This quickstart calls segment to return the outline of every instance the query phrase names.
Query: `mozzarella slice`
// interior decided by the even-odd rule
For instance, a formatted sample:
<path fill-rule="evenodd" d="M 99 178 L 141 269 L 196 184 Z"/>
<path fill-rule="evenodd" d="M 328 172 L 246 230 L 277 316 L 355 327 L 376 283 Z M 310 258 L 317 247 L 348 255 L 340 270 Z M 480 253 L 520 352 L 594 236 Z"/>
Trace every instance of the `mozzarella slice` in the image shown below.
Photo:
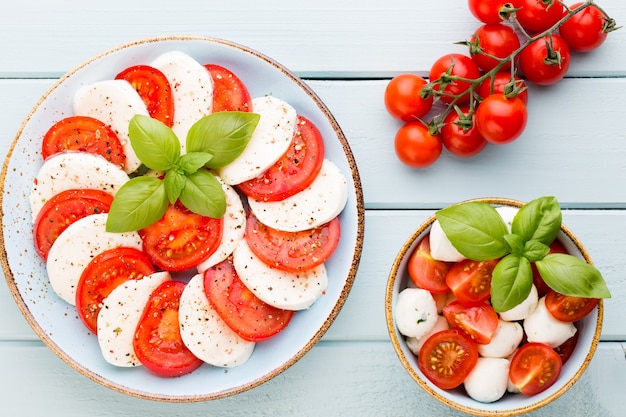
<path fill-rule="evenodd" d="M 530 292 L 526 299 L 516 306 L 509 310 L 504 312 L 500 312 L 500 319 L 507 321 L 513 321 L 522 320 L 529 316 L 536 308 L 538 301 L 538 291 L 535 285 L 532 285 Z"/>
<path fill-rule="evenodd" d="M 326 158 L 322 165 L 321 170 L 311 185 L 302 191 L 281 201 L 267 202 L 252 199 L 248 199 L 249 206 L 260 222 L 274 229 L 293 232 L 311 229 L 322 225 L 330 221 L 342 211 L 347 201 L 348 191 L 347 181 L 343 174 L 335 164 Z"/>
<path fill-rule="evenodd" d="M 212 365 L 222 367 L 232 367 L 240 365 L 248 360 L 254 349 L 255 343 L 243 339 L 234 332 L 219 316 L 211 306 L 204 291 L 203 274 L 197 274 L 189 281 L 180 298 L 179 313 L 180 332 L 184 343 L 195 356 Z"/>
<path fill-rule="evenodd" d="M 261 174 L 274 164 L 288 150 L 293 138 L 297 115 L 296 110 L 286 102 L 273 96 L 266 96 L 252 99 L 252 109 L 261 116 L 259 122 L 249 142 L 243 152 L 230 164 L 217 170 L 218 174 L 227 184 L 234 185 L 254 178 Z"/>
<path fill-rule="evenodd" d="M 114 195 L 120 187 L 129 180 L 128 175 L 120 168 L 98 155 L 82 152 L 68 152 L 54 155 L 48 158 L 43 164 L 34 180 L 34 184 L 29 198 L 31 208 L 32 218 L 35 219 L 46 201 L 62 191 L 70 189 L 82 189 L 86 188 L 99 189 Z"/>
<path fill-rule="evenodd" d="M 46 266 L 50 283 L 55 292 L 63 299 L 71 305 L 75 305 L 76 288 L 84 269 L 93 258 L 103 251 L 117 247 L 130 247 L 142 250 L 142 240 L 137 232 L 121 233 L 112 233 L 106 232 L 107 213 L 89 215 L 76 221 L 66 228 L 53 243 L 48 256 Z"/>
<path fill-rule="evenodd" d="M 427 333 L 419 338 L 410 336 L 406 337 L 407 346 L 415 355 L 419 355 L 419 352 L 427 339 L 434 334 L 440 331 L 446 330 L 450 328 L 447 319 L 443 316 L 439 315 L 433 328 Z"/>
<path fill-rule="evenodd" d="M 435 220 L 431 226 L 429 239 L 430 239 L 431 256 L 436 260 L 450 262 L 458 262 L 466 258 L 452 245 L 452 244 L 442 229 L 439 221 Z"/>
<path fill-rule="evenodd" d="M 435 301 L 429 291 L 417 288 L 406 288 L 399 293 L 395 309 L 395 319 L 397 327 L 401 334 L 419 339 L 430 333 L 436 324 L 438 319 L 437 308 Z"/>
<path fill-rule="evenodd" d="M 295 273 L 277 270 L 268 266 L 253 253 L 244 238 L 239 244 L 233 253 L 233 265 L 239 277 L 246 286 L 251 291 L 260 299 L 266 303 L 278 308 L 289 310 L 298 310 L 307 309 L 325 292 L 328 286 L 328 278 L 324 263 L 310 270 Z"/>
<path fill-rule="evenodd" d="M 181 152 L 185 153 L 187 133 L 192 125 L 200 119 L 211 113 L 213 100 L 213 81 L 208 70 L 193 58 L 182 51 L 170 51 L 161 55 L 154 60 L 151 65 L 161 71 L 168 80 L 171 88 L 174 105 L 174 113 L 172 129 L 177 136 L 181 144 Z"/>
<path fill-rule="evenodd" d="M 524 320 L 523 327 L 526 333 L 528 342 L 537 342 L 544 343 L 553 348 L 558 347 L 574 335 L 577 330 L 573 323 L 559 321 L 552 316 L 545 305 L 545 297 L 540 298 L 536 308 L 533 313 Z"/>
<path fill-rule="evenodd" d="M 518 347 L 523 338 L 524 333 L 521 325 L 517 322 L 508 322 L 503 320 L 499 320 L 497 328 L 489 344 L 478 344 L 478 350 L 480 355 L 484 357 L 506 358 L 514 352 Z"/>
<path fill-rule="evenodd" d="M 479 402 L 490 403 L 498 400 L 507 392 L 508 378 L 510 363 L 508 359 L 498 358 L 479 358 L 475 366 L 466 378 L 464 382 L 464 386 L 467 393 L 470 397 Z"/>
<path fill-rule="evenodd" d="M 149 113 L 145 104 L 131 84 L 124 80 L 104 80 L 83 86 L 76 91 L 73 100 L 73 110 L 76 115 L 89 116 L 97 119 L 110 126 L 117 135 L 124 149 L 126 155 L 125 168 L 126 173 L 134 172 L 142 164 L 131 145 L 129 137 L 129 121 L 137 114 L 149 116 Z"/>
<path fill-rule="evenodd" d="M 152 292 L 164 282 L 171 279 L 170 273 L 164 271 L 151 274 L 139 280 L 129 280 L 116 287 L 103 301 L 103 305 L 98 315 L 97 324 L 97 334 L 99 345 L 105 360 L 110 364 L 121 367 L 132 367 L 141 365 L 134 352 L 133 341 L 136 329 Z"/>

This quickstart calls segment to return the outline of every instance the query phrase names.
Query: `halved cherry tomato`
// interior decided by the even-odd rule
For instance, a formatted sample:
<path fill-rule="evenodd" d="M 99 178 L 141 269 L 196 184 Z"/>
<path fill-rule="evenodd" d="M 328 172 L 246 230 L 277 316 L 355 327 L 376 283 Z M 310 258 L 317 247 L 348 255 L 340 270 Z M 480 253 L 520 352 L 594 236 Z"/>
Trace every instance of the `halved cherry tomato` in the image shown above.
<path fill-rule="evenodd" d="M 172 271 L 181 271 L 194 267 L 207 258 L 216 250 L 220 243 L 223 231 L 223 219 L 217 219 L 199 215 L 190 211 L 180 203 L 169 206 L 163 217 L 155 223 L 139 231 L 140 235 L 143 240 L 143 249 L 153 264 L 165 270 Z"/>
<path fill-rule="evenodd" d="M 561 358 L 563 365 L 569 360 L 575 349 L 579 336 L 580 332 L 578 330 L 572 337 L 554 349 Z"/>
<path fill-rule="evenodd" d="M 569 296 L 558 293 L 551 289 L 547 294 L 545 300 L 545 306 L 550 313 L 555 319 L 566 322 L 573 322 L 581 319 L 591 312 L 597 305 L 599 303 L 599 299 L 593 298 L 588 298 Z"/>
<path fill-rule="evenodd" d="M 44 160 L 50 156 L 61 152 L 72 151 L 77 151 L 86 152 L 99 155 L 116 165 L 123 168 L 126 160 L 126 156 L 122 145 L 116 133 L 108 126 L 101 121 L 92 117 L 84 116 L 69 116 L 55 123 L 45 134 L 42 143 L 42 156 Z"/>
<path fill-rule="evenodd" d="M 525 395 L 534 395 L 539 393 L 550 387 L 559 377 L 562 367 L 562 360 L 558 353 L 547 345 L 540 343 L 526 343 L 519 348 L 510 361 L 509 376 L 511 383 L 515 386 Z"/>
<path fill-rule="evenodd" d="M 433 103 L 433 97 L 431 96 L 425 99 L 420 96 L 420 94 L 427 81 L 419 75 L 410 73 L 404 73 L 396 76 L 389 81 L 385 90 L 384 97 L 384 101 L 387 111 L 394 117 L 405 122 L 413 121 L 424 116 L 431 110 Z"/>
<path fill-rule="evenodd" d="M 464 116 L 460 116 L 457 111 L 450 112 L 444 119 L 444 124 L 440 130 L 440 134 L 444 146 L 452 154 L 462 158 L 466 158 L 474 156 L 480 153 L 486 147 L 487 142 L 482 136 L 476 127 L 474 121 L 474 114 L 469 115 L 470 110 L 469 106 L 463 106 L 458 109 Z"/>
<path fill-rule="evenodd" d="M 533 274 L 533 283 L 536 287 L 540 298 L 547 294 L 551 289 L 545 282 L 539 273 L 536 266 L 534 262 L 530 264 Z M 549 253 L 562 253 L 566 254 L 568 252 L 564 247 L 559 241 L 555 240 L 551 245 L 550 243 L 550 249 Z"/>
<path fill-rule="evenodd" d="M 97 334 L 97 318 L 103 301 L 117 286 L 126 281 L 141 279 L 145 276 L 154 273 L 155 269 L 142 251 L 128 247 L 118 247 L 102 252 L 94 257 L 84 269 L 76 289 L 76 307 L 79 317 L 91 332 Z"/>
<path fill-rule="evenodd" d="M 321 134 L 315 125 L 303 116 L 298 116 L 292 141 L 286 153 L 271 167 L 254 179 L 241 183 L 236 187 L 243 193 L 256 200 L 267 201 L 281 201 L 307 188 L 315 179 L 321 169 L 324 158 L 324 144 Z"/>
<path fill-rule="evenodd" d="M 516 75 L 512 80 L 510 71 L 500 71 L 494 75 L 493 79 L 489 78 L 481 83 L 476 90 L 477 93 L 483 100 L 490 95 L 500 93 L 507 95 L 511 92 L 516 85 L 521 90 L 517 95 L 526 105 L 528 102 L 528 91 L 525 87 L 524 81 Z"/>
<path fill-rule="evenodd" d="M 137 327 L 133 341 L 133 347 L 138 360 L 151 372 L 162 377 L 175 377 L 188 374 L 202 365 L 203 361 L 195 356 L 186 346 L 182 340 L 180 332 L 178 314 L 181 295 L 185 287 L 185 283 L 174 280 L 169 280 L 160 285 L 151 295 Z"/>
<path fill-rule="evenodd" d="M 462 54 L 453 53 L 442 56 L 435 61 L 430 70 L 429 81 L 434 82 L 441 79 L 443 74 L 464 78 L 470 80 L 474 80 L 480 77 L 480 69 L 472 58 Z M 470 98 L 469 94 L 463 94 L 471 86 L 470 82 L 462 80 L 456 80 L 443 84 L 443 90 L 441 90 L 442 85 L 435 85 L 433 89 L 445 93 L 439 98 L 445 103 L 451 103 L 457 95 L 462 97 L 455 103 L 460 105 L 468 103 Z"/>
<path fill-rule="evenodd" d="M 490 304 L 485 303 L 475 306 L 465 307 L 457 300 L 446 305 L 443 310 L 443 314 L 452 327 L 462 331 L 478 344 L 488 344 L 491 340 L 498 326 L 498 315 Z"/>
<path fill-rule="evenodd" d="M 120 73 L 114 78 L 128 81 L 137 92 L 146 105 L 148 112 L 151 117 L 160 121 L 170 127 L 172 126 L 174 115 L 174 104 L 171 87 L 167 78 L 161 71 L 153 67 L 146 65 L 138 65 L 127 68 Z"/>
<path fill-rule="evenodd" d="M 252 111 L 251 97 L 247 88 L 243 82 L 233 72 L 226 68 L 215 64 L 206 64 L 205 66 L 212 76 L 213 82 L 213 99 L 212 112 L 233 111 L 247 112 Z"/>
<path fill-rule="evenodd" d="M 415 285 L 420 288 L 425 289 L 434 294 L 444 294 L 450 292 L 450 289 L 446 283 L 445 277 L 452 264 L 434 259 L 431 254 L 429 235 L 426 235 L 419 243 L 409 259 L 408 266 L 408 270 L 409 276 Z"/>
<path fill-rule="evenodd" d="M 231 260 L 227 259 L 218 264 L 207 269 L 204 274 L 204 288 L 210 303 L 217 313 L 231 329 L 244 339 L 256 342 L 270 338 L 280 332 L 289 324 L 294 312 L 290 310 L 279 309 L 269 305 L 256 297 L 243 283 L 239 278 L 232 264 Z"/>
<path fill-rule="evenodd" d="M 488 71 L 500 64 L 500 60 L 511 56 L 520 46 L 520 42 L 517 33 L 510 26 L 500 23 L 483 25 L 476 30 L 470 39 L 470 55 L 481 70 Z M 513 62 L 507 62 L 501 69 L 509 71 Z"/>
<path fill-rule="evenodd" d="M 469 307 L 482 304 L 490 297 L 492 273 L 499 260 L 497 259 L 486 261 L 477 261 L 466 259 L 454 264 L 447 273 L 445 280 L 448 286 L 459 302 L 464 306 Z"/>
<path fill-rule="evenodd" d="M 589 5 L 582 10 L 575 14 L 562 25 L 559 29 L 559 33 L 572 50 L 583 52 L 587 52 L 597 48 L 607 39 L 607 33 L 606 28 L 608 17 L 599 9 L 593 5 Z M 582 5 L 581 1 L 570 6 L 570 9 L 574 9 Z"/>
<path fill-rule="evenodd" d="M 427 339 L 420 350 L 418 356 L 418 367 L 431 382 L 441 389 L 452 389 L 457 387 L 462 384 L 465 379 L 477 363 L 478 355 L 478 348 L 475 342 L 471 340 L 459 330 L 452 329 L 440 331 L 434 334 Z"/>
<path fill-rule="evenodd" d="M 113 196 L 104 191 L 95 189 L 71 189 L 60 192 L 47 201 L 42 208 L 34 222 L 34 242 L 37 252 L 43 260 L 47 260 L 48 253 L 53 243 L 58 237 L 69 225 L 82 218 L 88 215 L 108 212 L 111 204 L 113 200 Z"/>
<path fill-rule="evenodd" d="M 340 222 L 337 216 L 329 222 L 316 228 L 295 232 L 287 232 L 274 229 L 260 222 L 252 212 L 248 211 L 246 225 L 245 238 L 251 250 L 265 263 L 271 267 L 281 270 L 293 272 L 305 271 L 320 265 L 328 260 L 337 247 L 340 239 Z"/>
<path fill-rule="evenodd" d="M 540 85 L 551 85 L 561 80 L 568 71 L 571 59 L 571 51 L 564 39 L 555 33 L 554 34 L 536 40 L 529 44 L 525 49 L 520 52 L 518 63 L 520 70 L 527 80 Z"/>

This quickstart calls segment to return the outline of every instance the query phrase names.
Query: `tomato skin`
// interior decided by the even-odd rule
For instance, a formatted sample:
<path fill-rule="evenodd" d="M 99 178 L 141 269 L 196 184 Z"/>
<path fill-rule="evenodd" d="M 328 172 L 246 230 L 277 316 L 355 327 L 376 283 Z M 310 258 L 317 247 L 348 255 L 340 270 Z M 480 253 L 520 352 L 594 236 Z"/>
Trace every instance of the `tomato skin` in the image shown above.
<path fill-rule="evenodd" d="M 441 389 L 452 389 L 460 386 L 467 376 L 475 366 L 478 358 L 478 348 L 475 342 L 471 340 L 459 330 L 451 329 L 438 332 L 429 337 L 424 343 L 418 354 L 418 367 L 431 382 Z"/>
<path fill-rule="evenodd" d="M 486 261 L 477 261 L 466 259 L 456 263 L 451 267 L 446 276 L 446 282 L 448 286 L 457 299 L 459 303 L 466 307 L 477 306 L 482 304 L 490 298 L 492 273 L 499 260 L 497 259 Z"/>
<path fill-rule="evenodd" d="M 508 98 L 503 94 L 492 94 L 483 100 L 478 107 L 475 114 L 476 127 L 485 140 L 494 144 L 504 144 L 512 142 L 522 134 L 526 126 L 528 117 L 526 105 L 519 97 Z"/>
<path fill-rule="evenodd" d="M 385 90 L 384 97 L 384 101 L 386 108 L 390 115 L 402 121 L 407 122 L 423 117 L 431 110 L 433 103 L 433 97 L 431 96 L 426 99 L 420 98 L 420 92 L 427 83 L 425 79 L 415 74 L 405 73 L 396 76 L 389 81 Z"/>
<path fill-rule="evenodd" d="M 429 79 L 431 83 L 440 79 L 442 75 L 447 73 L 450 69 L 450 75 L 464 78 L 472 80 L 479 78 L 481 75 L 479 68 L 471 57 L 462 54 L 454 53 L 443 55 L 434 62 L 430 70 Z M 464 81 L 457 81 L 447 84 L 442 91 L 445 95 L 440 96 L 440 100 L 445 103 L 450 103 L 454 100 L 454 96 L 458 96 L 462 95 L 456 103 L 460 105 L 469 103 L 470 98 L 469 94 L 463 94 L 471 86 L 470 82 Z M 437 91 L 441 91 L 441 85 L 434 85 L 433 89 Z"/>
<path fill-rule="evenodd" d="M 509 371 L 509 376 L 511 383 L 517 387 L 521 393 L 528 396 L 537 394 L 547 389 L 556 382 L 560 374 L 562 367 L 562 360 L 558 353 L 547 345 L 540 343 L 531 342 L 523 345 L 516 352 L 511 359 Z"/>
<path fill-rule="evenodd" d="M 475 61 L 479 68 L 485 71 L 489 71 L 498 65 L 500 61 L 492 57 L 503 59 L 508 57 L 520 47 L 520 41 L 515 31 L 509 26 L 499 23 L 494 24 L 487 24 L 480 27 L 475 31 L 470 40 L 470 43 L 478 43 L 479 49 L 470 48 L 470 54 L 473 60 Z M 512 63 L 508 61 L 502 68 L 502 70 L 510 70 Z"/>
<path fill-rule="evenodd" d="M 442 151 L 443 146 L 440 136 L 436 134 L 431 134 L 426 126 L 421 122 L 417 121 L 415 122 L 408 122 L 399 129 L 395 137 L 394 145 L 396 154 L 402 163 L 410 167 L 415 168 L 424 168 L 433 164 L 439 157 Z"/>
<path fill-rule="evenodd" d="M 487 141 L 481 135 L 473 121 L 474 115 L 471 116 L 472 126 L 467 129 L 456 124 L 460 119 L 459 114 L 455 111 L 448 114 L 444 119 L 440 134 L 444 146 L 448 151 L 457 156 L 463 158 L 473 157 L 481 152 L 487 146 Z M 460 110 L 467 118 L 470 110 L 469 106 L 460 107 Z"/>
<path fill-rule="evenodd" d="M 551 3 L 547 4 L 542 1 L 534 0 L 515 0 L 511 2 L 518 9 L 515 16 L 518 22 L 525 30 L 531 34 L 543 32 L 556 24 L 565 14 L 565 9 L 559 1 L 555 0 Z"/>
<path fill-rule="evenodd" d="M 468 307 L 465 306 L 457 300 L 446 305 L 443 310 L 443 314 L 453 328 L 457 329 L 463 332 L 478 344 L 488 344 L 491 340 L 498 326 L 498 316 L 494 309 L 489 304 L 485 303 Z"/>
<path fill-rule="evenodd" d="M 573 353 L 577 344 L 580 333 L 578 330 L 572 337 L 554 349 L 561 358 L 563 365 L 569 360 Z"/>
<path fill-rule="evenodd" d="M 599 304 L 599 299 L 569 296 L 558 293 L 551 289 L 546 295 L 545 302 L 546 308 L 555 319 L 566 322 L 572 322 L 580 320 L 592 311 Z"/>
<path fill-rule="evenodd" d="M 533 283 L 536 287 L 540 298 L 545 295 L 552 289 L 548 286 L 545 282 L 539 273 L 536 266 L 534 262 L 531 263 L 531 267 L 533 275 Z M 554 240 L 550 245 L 549 254 L 554 253 L 561 253 L 565 254 L 568 252 L 558 240 Z"/>
<path fill-rule="evenodd" d="M 528 91 L 525 87 L 524 81 L 516 75 L 512 81 L 510 71 L 500 71 L 495 74 L 492 80 L 488 78 L 477 87 L 476 92 L 483 100 L 490 95 L 499 93 L 506 94 L 506 86 L 513 81 L 521 90 L 517 95 L 525 104 L 528 104 Z"/>
<path fill-rule="evenodd" d="M 227 68 L 214 64 L 206 64 L 205 67 L 209 72 L 213 80 L 213 89 L 214 93 L 213 97 L 212 112 L 231 111 L 235 111 L 248 112 L 252 111 L 251 97 L 247 88 L 240 78 Z"/>
<path fill-rule="evenodd" d="M 471 13 L 480 21 L 487 24 L 493 24 L 501 22 L 502 20 L 499 14 L 500 10 L 505 4 L 510 2 L 510 0 L 468 0 L 468 6 Z"/>
<path fill-rule="evenodd" d="M 430 242 L 429 235 L 426 235 L 418 244 L 414 251 L 411 255 L 408 262 L 408 269 L 409 277 L 417 287 L 427 290 L 434 294 L 445 294 L 451 291 L 446 283 L 445 277 L 452 264 L 447 262 L 436 260 L 430 255 Z"/>
<path fill-rule="evenodd" d="M 607 37 L 607 33 L 603 29 L 607 17 L 599 9 L 591 4 L 575 14 L 562 25 L 559 29 L 559 33 L 572 50 L 583 52 L 587 52 L 595 49 L 604 43 Z M 584 4 L 579 2 L 571 6 L 572 10 Z"/>
<path fill-rule="evenodd" d="M 519 55 L 518 65 L 521 71 L 527 80 L 539 85 L 550 85 L 554 84 L 562 79 L 568 71 L 571 59 L 571 53 L 570 48 L 563 38 L 554 32 L 551 36 L 547 36 L 536 40 L 528 45 Z M 558 52 L 560 56 L 560 63 L 547 63 L 545 59 L 549 58 L 546 42 L 551 43 L 553 51 Z"/>

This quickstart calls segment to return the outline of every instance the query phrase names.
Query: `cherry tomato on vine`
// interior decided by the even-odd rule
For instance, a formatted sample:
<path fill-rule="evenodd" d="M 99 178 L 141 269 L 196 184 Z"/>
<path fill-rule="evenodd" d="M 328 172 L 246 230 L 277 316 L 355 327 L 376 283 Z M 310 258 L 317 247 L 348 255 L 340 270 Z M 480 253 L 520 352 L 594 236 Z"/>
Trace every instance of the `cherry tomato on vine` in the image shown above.
<path fill-rule="evenodd" d="M 386 88 L 384 96 L 384 101 L 387 111 L 394 117 L 400 120 L 407 122 L 420 118 L 427 114 L 432 107 L 433 101 L 433 96 L 424 99 L 420 96 L 423 86 L 428 83 L 425 79 L 415 74 L 406 73 L 398 75 L 391 79 Z"/>
<path fill-rule="evenodd" d="M 511 0 L 468 0 L 469 11 L 481 22 L 488 24 L 498 23 L 502 21 L 500 14 L 500 12 L 507 3 L 511 3 Z"/>
<path fill-rule="evenodd" d="M 406 165 L 413 168 L 424 168 L 434 163 L 438 158 L 442 151 L 442 142 L 439 135 L 430 133 L 428 127 L 421 122 L 416 121 L 414 122 L 408 122 L 399 129 L 395 137 L 395 151 L 399 159 Z"/>
<path fill-rule="evenodd" d="M 515 0 L 511 2 L 517 9 L 515 15 L 519 24 L 529 33 L 540 33 L 554 26 L 565 14 L 565 9 L 559 1 L 555 0 L 550 1 L 530 0 Z"/>
<path fill-rule="evenodd" d="M 476 30 L 470 39 L 470 54 L 472 58 L 481 70 L 488 71 L 497 66 L 501 62 L 495 58 L 503 59 L 508 57 L 521 46 L 517 33 L 510 27 L 501 23 L 496 24 L 487 24 L 480 27 Z M 511 63 L 509 60 L 501 69 L 506 70 L 511 69 Z"/>
<path fill-rule="evenodd" d="M 474 80 L 481 76 L 480 69 L 471 57 L 461 54 L 455 53 L 451 53 L 443 56 L 436 60 L 430 70 L 429 79 L 432 82 L 439 80 L 445 81 L 442 76 L 447 74 L 451 76 Z M 471 86 L 471 82 L 460 80 L 452 80 L 448 82 L 444 82 L 443 90 L 441 90 L 441 85 L 435 85 L 433 90 L 442 91 L 445 95 L 441 96 L 441 100 L 445 103 L 451 103 L 456 96 L 464 95 L 456 104 L 464 104 L 468 103 L 470 98 L 468 94 L 463 94 Z"/>
<path fill-rule="evenodd" d="M 494 79 L 489 78 L 482 82 L 476 89 L 476 93 L 483 99 L 492 94 L 500 93 L 504 94 L 508 94 L 508 88 L 512 89 L 515 85 L 521 90 L 517 95 L 526 105 L 528 102 L 528 92 L 526 89 L 524 81 L 516 75 L 512 81 L 510 71 L 502 71 L 496 73 L 493 78 Z"/>
<path fill-rule="evenodd" d="M 475 115 L 475 120 L 476 126 L 481 135 L 489 142 L 496 144 L 503 144 L 510 143 L 521 135 L 525 128 L 527 121 L 527 111 L 526 106 L 522 100 L 518 97 L 508 98 L 503 94 L 493 94 L 484 99 L 477 109 Z"/>
<path fill-rule="evenodd" d="M 519 67 L 526 79 L 534 83 L 541 85 L 551 85 L 561 80 L 565 75 L 569 67 L 571 55 L 570 48 L 563 38 L 554 33 L 550 36 L 546 36 L 536 40 L 527 46 L 519 55 Z"/>
<path fill-rule="evenodd" d="M 444 119 L 440 134 L 444 145 L 447 150 L 456 156 L 465 158 L 474 156 L 481 152 L 488 143 L 481 135 L 475 125 L 473 115 L 469 115 L 470 110 L 469 106 L 465 106 L 458 109 L 464 116 L 462 121 L 461 116 L 455 111 L 448 114 Z"/>
<path fill-rule="evenodd" d="M 583 52 L 587 52 L 597 48 L 604 42 L 607 37 L 607 32 L 604 27 L 607 21 L 607 16 L 597 8 L 591 5 L 575 14 L 569 19 L 558 29 L 561 36 L 567 43 L 572 50 Z M 584 3 L 577 3 L 569 7 L 573 10 Z"/>

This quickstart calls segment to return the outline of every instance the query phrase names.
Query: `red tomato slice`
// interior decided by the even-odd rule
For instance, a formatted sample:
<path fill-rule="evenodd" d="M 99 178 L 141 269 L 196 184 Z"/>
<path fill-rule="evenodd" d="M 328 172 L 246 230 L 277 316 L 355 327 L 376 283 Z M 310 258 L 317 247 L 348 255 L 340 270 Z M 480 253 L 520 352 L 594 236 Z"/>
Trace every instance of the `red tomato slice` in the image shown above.
<path fill-rule="evenodd" d="M 252 251 L 265 263 L 271 267 L 285 271 L 296 272 L 312 269 L 328 260 L 337 247 L 340 239 L 340 222 L 337 217 L 327 223 L 316 228 L 297 232 L 287 232 L 274 229 L 261 223 L 250 210 L 247 216 L 245 238 Z"/>
<path fill-rule="evenodd" d="M 555 319 L 566 322 L 572 322 L 577 321 L 589 314 L 599 303 L 599 299 L 569 296 L 558 293 L 551 289 L 547 294 L 545 300 L 546 307 L 550 313 Z"/>
<path fill-rule="evenodd" d="M 127 68 L 120 73 L 114 78 L 128 81 L 137 92 L 146 105 L 148 112 L 151 117 L 160 121 L 170 127 L 172 126 L 174 114 L 174 104 L 171 87 L 167 78 L 161 71 L 153 67 L 146 65 L 138 65 Z"/>
<path fill-rule="evenodd" d="M 578 330 L 572 337 L 559 346 L 554 349 L 561 358 L 563 365 L 567 362 L 571 356 L 577 344 L 580 332 Z"/>
<path fill-rule="evenodd" d="M 408 266 L 408 272 L 411 279 L 416 286 L 429 291 L 434 294 L 444 294 L 450 292 L 450 289 L 446 283 L 446 275 L 452 265 L 451 263 L 435 260 L 431 255 L 429 235 L 426 235 L 420 242 L 409 259 Z"/>
<path fill-rule="evenodd" d="M 562 360 L 558 353 L 548 346 L 541 343 L 527 343 L 519 348 L 517 352 L 512 357 L 509 370 L 509 376 L 511 383 L 515 386 L 525 395 L 534 395 L 539 393 L 550 387 L 558 378 L 560 374 L 562 366 Z"/>
<path fill-rule="evenodd" d="M 153 264 L 167 271 L 181 271 L 194 267 L 207 258 L 216 250 L 220 243 L 223 231 L 223 219 L 212 218 L 193 213 L 181 204 L 177 203 L 169 206 L 163 217 L 155 223 L 139 231 L 143 244 L 144 250 Z"/>
<path fill-rule="evenodd" d="M 186 285 L 181 281 L 169 280 L 160 285 L 151 295 L 137 327 L 133 343 L 133 348 L 138 359 L 150 372 L 162 377 L 175 377 L 188 374 L 202 365 L 203 361 L 195 356 L 184 344 L 180 332 L 178 314 L 181 295 Z"/>
<path fill-rule="evenodd" d="M 452 292 L 460 303 L 465 306 L 469 307 L 482 304 L 489 299 L 491 288 L 492 273 L 499 260 L 477 261 L 466 259 L 454 264 L 447 273 L 445 280 Z"/>
<path fill-rule="evenodd" d="M 146 256 L 139 250 L 128 247 L 119 247 L 102 252 L 92 259 L 83 272 L 77 286 L 76 301 L 76 307 L 79 317 L 91 332 L 97 334 L 97 318 L 104 299 L 120 284 L 131 279 L 137 280 L 156 271 Z"/>
<path fill-rule="evenodd" d="M 61 152 L 72 151 L 78 151 L 101 155 L 110 162 L 118 166 L 123 168 L 126 160 L 126 156 L 122 145 L 117 135 L 110 127 L 99 120 L 88 116 L 70 116 L 55 123 L 45 134 L 42 143 L 42 156 L 44 160 L 50 156 Z"/>
<path fill-rule="evenodd" d="M 217 313 L 231 329 L 244 339 L 256 342 L 270 338 L 284 329 L 289 323 L 293 315 L 293 311 L 279 309 L 269 305 L 256 297 L 243 283 L 239 278 L 230 260 L 226 260 L 206 270 L 204 274 L 204 288 L 210 303 Z"/>
<path fill-rule="evenodd" d="M 88 215 L 108 212 L 113 199 L 111 195 L 104 191 L 93 189 L 70 189 L 59 193 L 46 202 L 40 211 L 34 223 L 34 242 L 36 250 L 43 260 L 47 260 L 48 253 L 53 243 L 58 237 L 69 225 L 82 218 Z"/>
<path fill-rule="evenodd" d="M 418 367 L 431 382 L 442 389 L 452 389 L 461 385 L 467 376 L 475 366 L 478 358 L 478 349 L 476 343 L 468 338 L 460 330 L 451 329 L 438 332 L 429 337 L 425 342 L 419 352 L 418 359 Z"/>
<path fill-rule="evenodd" d="M 205 66 L 212 76 L 213 82 L 213 99 L 212 112 L 231 111 L 236 111 L 247 112 L 252 111 L 251 97 L 247 88 L 243 82 L 232 72 L 228 68 L 213 64 L 206 64 Z"/>
<path fill-rule="evenodd" d="M 494 309 L 488 304 L 484 303 L 476 306 L 468 307 L 463 306 L 458 300 L 450 303 L 443 308 L 443 314 L 452 327 L 462 331 L 478 344 L 488 344 L 491 340 L 498 326 L 498 316 Z"/>
<path fill-rule="evenodd" d="M 259 176 L 238 185 L 237 188 L 246 195 L 256 200 L 267 201 L 281 201 L 307 188 L 314 180 L 320 171 L 324 158 L 324 144 L 321 134 L 315 125 L 303 116 L 298 116 L 296 123 L 294 137 L 288 150 L 275 164 Z"/>

